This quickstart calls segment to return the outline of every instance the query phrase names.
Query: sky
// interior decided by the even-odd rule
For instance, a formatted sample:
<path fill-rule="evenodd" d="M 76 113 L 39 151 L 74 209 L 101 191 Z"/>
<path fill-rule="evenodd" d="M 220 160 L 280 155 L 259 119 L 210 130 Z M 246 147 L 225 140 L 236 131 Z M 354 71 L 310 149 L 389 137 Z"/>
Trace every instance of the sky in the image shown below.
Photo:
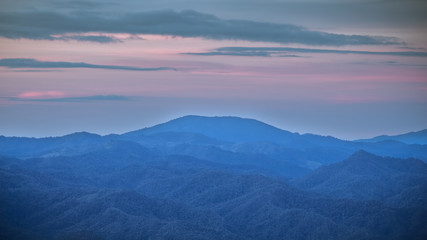
<path fill-rule="evenodd" d="M 0 135 L 40 137 L 65 135 L 73 132 L 84 131 L 100 134 L 121 133 L 147 127 L 186 115 L 233 116 L 256 119 L 292 132 L 328 135 L 348 140 L 371 137 L 384 134 L 392 135 L 427 129 L 427 13 L 427 2 L 422 0 L 179 0 L 113 0 L 109 1 L 91 0 L 0 0 Z"/>

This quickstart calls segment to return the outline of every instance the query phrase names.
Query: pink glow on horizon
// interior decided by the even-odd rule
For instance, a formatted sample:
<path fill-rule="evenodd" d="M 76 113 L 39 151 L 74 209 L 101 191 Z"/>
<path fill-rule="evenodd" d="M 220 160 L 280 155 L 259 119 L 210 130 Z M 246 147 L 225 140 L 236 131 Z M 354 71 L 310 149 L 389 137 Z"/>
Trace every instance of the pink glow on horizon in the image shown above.
<path fill-rule="evenodd" d="M 57 98 L 61 98 L 66 96 L 66 94 L 65 92 L 55 91 L 28 91 L 30 92 L 25 92 L 21 93 L 17 96 L 18 98 L 31 99 L 46 99 Z"/>

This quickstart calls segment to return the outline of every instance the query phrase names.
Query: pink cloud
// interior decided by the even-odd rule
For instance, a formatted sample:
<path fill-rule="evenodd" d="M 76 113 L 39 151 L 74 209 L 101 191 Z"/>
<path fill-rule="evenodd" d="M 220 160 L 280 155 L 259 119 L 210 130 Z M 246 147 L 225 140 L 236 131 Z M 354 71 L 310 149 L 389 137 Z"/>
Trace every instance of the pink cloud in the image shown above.
<path fill-rule="evenodd" d="M 18 98 L 33 99 L 41 99 L 58 98 L 65 97 L 66 95 L 66 93 L 58 91 L 28 91 L 30 92 L 25 92 L 21 93 L 17 96 Z"/>

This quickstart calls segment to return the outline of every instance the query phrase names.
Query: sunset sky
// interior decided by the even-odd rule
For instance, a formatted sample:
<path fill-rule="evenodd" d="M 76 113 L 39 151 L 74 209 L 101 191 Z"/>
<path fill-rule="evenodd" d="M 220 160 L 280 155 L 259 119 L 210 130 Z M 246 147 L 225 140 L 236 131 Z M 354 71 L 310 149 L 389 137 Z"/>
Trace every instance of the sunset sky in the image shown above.
<path fill-rule="evenodd" d="M 329 135 L 344 139 L 366 138 L 382 134 L 396 134 L 427 129 L 427 13 L 427 2 L 422 0 L 198 0 L 114 0 L 110 1 L 20 0 L 0 0 L 0 135 L 41 137 L 62 135 L 78 131 L 87 131 L 100 134 L 121 133 L 149 126 L 186 115 L 233 116 L 253 118 L 293 132 Z"/>

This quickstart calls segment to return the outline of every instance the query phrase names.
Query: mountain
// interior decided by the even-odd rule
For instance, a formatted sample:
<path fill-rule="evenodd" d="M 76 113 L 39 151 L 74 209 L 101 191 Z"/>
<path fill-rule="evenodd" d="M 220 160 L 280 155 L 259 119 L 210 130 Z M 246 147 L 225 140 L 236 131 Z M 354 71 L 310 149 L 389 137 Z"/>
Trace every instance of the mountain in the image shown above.
<path fill-rule="evenodd" d="M 357 140 L 359 142 L 370 142 L 391 141 L 397 141 L 402 142 L 408 144 L 427 144 L 427 129 L 415 132 L 411 132 L 403 134 L 391 136 L 385 135 L 378 136 L 373 138 Z"/>
<path fill-rule="evenodd" d="M 427 239 L 427 196 L 427 167 L 422 160 L 427 161 L 427 145 L 407 144 L 397 141 L 363 142 L 344 141 L 337 138 L 288 132 L 255 120 L 232 117 L 210 117 L 188 116 L 165 123 L 125 134 L 101 136 L 84 132 L 51 138 L 28 138 L 0 137 L 0 239 L 45 239 L 49 240 L 80 239 L 232 239 L 240 240 L 262 239 L 293 239 L 297 240 L 320 239 Z"/>
<path fill-rule="evenodd" d="M 423 145 L 411 145 L 393 141 L 371 142 L 354 142 L 341 140 L 333 137 L 310 134 L 300 134 L 282 130 L 256 120 L 236 117 L 218 117 L 186 116 L 151 127 L 123 134 L 121 137 L 129 141 L 134 141 L 146 146 L 148 145 L 162 149 L 171 148 L 177 149 L 178 144 L 214 146 L 224 150 L 241 153 L 262 154 L 274 159 L 291 162 L 296 166 L 306 168 L 310 170 L 319 166 L 336 162 L 348 157 L 356 151 L 361 150 L 369 151 L 382 156 L 391 156 L 403 158 L 414 157 L 427 162 L 427 147 Z"/>
<path fill-rule="evenodd" d="M 283 130 L 253 119 L 248 119 L 236 117 L 214 117 L 192 116 L 186 116 L 168 122 L 151 127 L 127 133 L 123 135 L 130 137 L 134 137 L 154 134 L 168 132 L 193 133 L 200 134 L 212 138 L 224 141 L 235 142 L 257 142 L 268 141 L 282 143 L 290 142 L 295 137 L 299 135 Z"/>
<path fill-rule="evenodd" d="M 417 159 L 402 159 L 377 156 L 360 150 L 348 158 L 340 162 L 326 166 L 321 167 L 308 175 L 294 181 L 296 186 L 302 189 L 313 191 L 337 198 L 343 198 L 363 200 L 376 200 L 384 202 L 395 207 L 412 207 L 414 206 L 427 207 L 427 192 L 423 193 L 419 190 L 427 188 L 427 164 Z M 417 193 L 409 196 L 417 198 L 415 199 L 408 199 L 409 192 Z"/>
<path fill-rule="evenodd" d="M 99 146 L 107 142 L 107 139 L 99 135 L 86 132 L 80 132 L 58 137 L 35 138 L 19 137 L 10 137 L 0 136 L 0 155 L 26 158 L 38 156 L 69 155 L 77 155 L 83 152 L 92 150 L 94 147 Z"/>

